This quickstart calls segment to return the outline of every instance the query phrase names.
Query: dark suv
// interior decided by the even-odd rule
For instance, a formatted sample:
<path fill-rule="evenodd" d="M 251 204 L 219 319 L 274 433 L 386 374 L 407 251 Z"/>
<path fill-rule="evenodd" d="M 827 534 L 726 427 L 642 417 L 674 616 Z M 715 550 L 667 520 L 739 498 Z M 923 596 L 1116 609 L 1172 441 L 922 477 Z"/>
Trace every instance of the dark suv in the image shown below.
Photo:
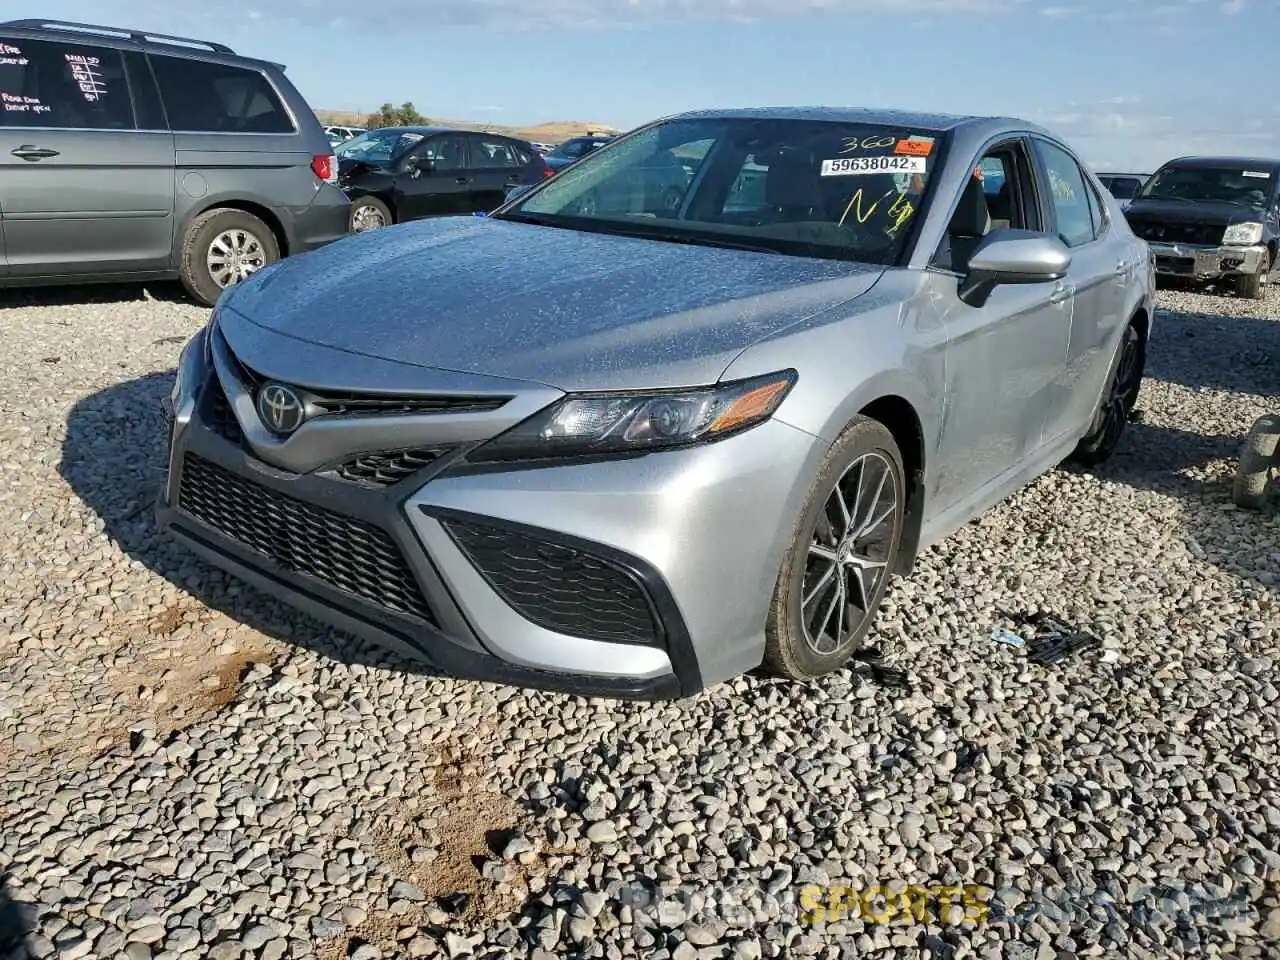
<path fill-rule="evenodd" d="M 240 56 L 222 44 L 60 21 L 20 20 L 0 25 L 0 286 L 79 282 L 178 279 L 203 304 L 213 304 L 225 288 L 281 257 L 318 247 L 347 234 L 350 202 L 336 186 L 336 165 L 323 128 L 279 65 Z"/>
<path fill-rule="evenodd" d="M 1262 300 L 1271 274 L 1280 260 L 1280 160 L 1227 157 L 1184 157 L 1167 162 L 1157 170 L 1127 207 L 1124 214 L 1135 233 L 1147 241 L 1155 257 L 1158 276 L 1205 282 L 1229 282 L 1241 296 Z"/>

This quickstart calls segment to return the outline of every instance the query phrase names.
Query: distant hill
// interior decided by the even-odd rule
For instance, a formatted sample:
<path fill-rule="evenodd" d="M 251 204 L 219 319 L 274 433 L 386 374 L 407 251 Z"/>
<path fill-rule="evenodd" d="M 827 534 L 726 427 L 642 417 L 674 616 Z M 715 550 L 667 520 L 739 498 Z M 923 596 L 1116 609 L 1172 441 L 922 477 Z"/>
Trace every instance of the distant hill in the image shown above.
<path fill-rule="evenodd" d="M 576 121 L 554 121 L 524 126 L 516 126 L 488 123 L 478 121 L 433 117 L 429 118 L 432 125 L 446 126 L 474 130 L 486 130 L 531 141 L 556 144 L 572 137 L 595 132 L 616 133 L 622 131 L 607 124 Z M 368 115 L 322 109 L 315 112 L 323 124 L 349 125 L 362 126 Z"/>

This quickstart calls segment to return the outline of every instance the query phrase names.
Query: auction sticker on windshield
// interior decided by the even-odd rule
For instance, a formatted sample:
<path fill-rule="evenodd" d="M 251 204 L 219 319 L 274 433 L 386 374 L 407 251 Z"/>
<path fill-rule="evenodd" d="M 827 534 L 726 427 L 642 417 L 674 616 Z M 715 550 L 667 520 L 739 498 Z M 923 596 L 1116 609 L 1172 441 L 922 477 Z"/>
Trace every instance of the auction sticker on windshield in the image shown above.
<path fill-rule="evenodd" d="M 1242 175 L 1247 178 L 1270 179 L 1270 173 L 1263 171 L 1242 171 Z"/>
<path fill-rule="evenodd" d="M 885 173 L 925 173 L 927 161 L 924 157 L 892 155 L 883 156 L 844 157 L 824 160 L 821 167 L 820 176 L 830 176 L 855 175 Z"/>

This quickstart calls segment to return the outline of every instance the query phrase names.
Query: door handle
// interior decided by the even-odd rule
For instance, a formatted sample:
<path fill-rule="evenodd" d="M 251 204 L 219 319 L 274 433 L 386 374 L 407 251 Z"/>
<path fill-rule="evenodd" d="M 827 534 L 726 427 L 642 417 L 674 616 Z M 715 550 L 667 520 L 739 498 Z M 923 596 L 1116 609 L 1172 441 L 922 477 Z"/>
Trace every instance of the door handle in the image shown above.
<path fill-rule="evenodd" d="M 14 156 L 29 161 L 35 161 L 55 157 L 59 155 L 58 151 L 47 148 L 41 148 L 29 144 L 25 144 L 18 147 L 10 152 Z"/>
<path fill-rule="evenodd" d="M 1115 272 L 1118 275 L 1122 275 L 1126 274 L 1129 268 L 1128 262 L 1124 260 L 1119 260 L 1116 265 Z"/>
<path fill-rule="evenodd" d="M 1072 287 L 1060 281 L 1055 286 L 1050 296 L 1049 300 L 1051 304 L 1060 304 L 1067 300 L 1072 294 Z"/>
<path fill-rule="evenodd" d="M 465 184 L 470 183 L 470 177 L 458 177 L 454 179 L 456 184 Z"/>

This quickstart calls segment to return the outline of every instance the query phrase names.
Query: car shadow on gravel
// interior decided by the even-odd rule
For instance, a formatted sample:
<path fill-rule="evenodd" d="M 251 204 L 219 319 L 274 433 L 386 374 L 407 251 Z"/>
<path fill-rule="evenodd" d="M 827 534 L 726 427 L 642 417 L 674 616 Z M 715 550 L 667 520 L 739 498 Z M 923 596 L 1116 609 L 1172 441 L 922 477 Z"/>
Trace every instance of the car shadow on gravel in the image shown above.
<path fill-rule="evenodd" d="M 28 919 L 18 905 L 12 899 L 9 893 L 9 879 L 7 874 L 0 873 L 0 956 L 6 956 L 16 951 L 18 956 L 22 955 L 21 950 L 30 928 Z"/>
<path fill-rule="evenodd" d="M 115 384 L 78 401 L 68 415 L 59 472 L 75 493 L 101 520 L 105 533 L 128 556 L 206 606 L 273 639 L 312 650 L 326 659 L 438 677 L 439 673 L 323 624 L 221 572 L 157 531 L 154 515 L 155 499 L 166 474 L 167 428 L 162 402 L 173 384 L 174 369 Z"/>
<path fill-rule="evenodd" d="M 1195 389 L 1206 389 L 1264 396 L 1280 396 L 1280 322 L 1259 317 L 1232 314 L 1237 302 L 1224 298 L 1221 305 L 1222 313 L 1200 313 L 1160 310 L 1157 315 L 1146 373 L 1146 377 Z M 1280 316 L 1280 304 L 1275 304 L 1275 311 Z M 1250 424 L 1242 424 L 1242 435 Z"/>
<path fill-rule="evenodd" d="M 16 308 L 70 306 L 105 303 L 124 303 L 143 300 L 150 300 L 188 305 L 194 304 L 180 284 L 174 281 L 157 281 L 148 283 L 78 284 L 43 287 L 23 287 L 0 290 L 0 310 Z"/>

